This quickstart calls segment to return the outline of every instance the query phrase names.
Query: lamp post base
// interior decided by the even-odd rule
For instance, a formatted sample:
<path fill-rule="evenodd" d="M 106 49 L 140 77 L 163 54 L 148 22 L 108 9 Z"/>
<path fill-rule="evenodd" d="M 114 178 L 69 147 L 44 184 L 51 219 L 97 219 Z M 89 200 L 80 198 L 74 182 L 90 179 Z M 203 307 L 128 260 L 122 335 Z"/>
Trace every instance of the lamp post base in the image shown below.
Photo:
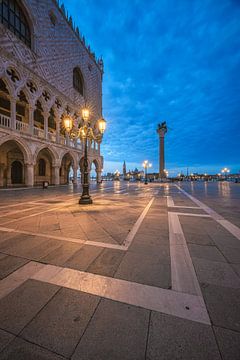
<path fill-rule="evenodd" d="M 85 195 L 81 197 L 79 201 L 79 204 L 88 205 L 88 204 L 92 204 L 93 202 L 92 198 L 88 195 Z"/>

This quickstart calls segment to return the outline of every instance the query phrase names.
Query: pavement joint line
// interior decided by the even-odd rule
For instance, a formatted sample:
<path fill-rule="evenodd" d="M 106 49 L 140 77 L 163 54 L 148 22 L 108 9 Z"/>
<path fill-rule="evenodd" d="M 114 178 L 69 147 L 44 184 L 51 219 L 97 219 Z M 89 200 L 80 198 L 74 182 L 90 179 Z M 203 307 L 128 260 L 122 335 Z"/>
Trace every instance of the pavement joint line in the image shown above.
<path fill-rule="evenodd" d="M 155 198 L 153 196 L 139 217 L 131 230 L 127 236 L 123 243 L 124 247 L 125 247 L 128 249 L 132 242 L 137 232 L 149 210 Z"/>
<path fill-rule="evenodd" d="M 210 325 L 210 320 L 202 297 L 194 295 L 182 293 L 171 290 L 156 287 L 104 276 L 57 266 L 43 264 L 32 261 L 20 268 L 5 278 L 0 283 L 0 298 L 3 298 L 13 291 L 26 281 L 30 279 L 60 286 L 66 288 L 72 289 L 105 298 L 150 310 L 156 311 L 185 319 Z"/>
<path fill-rule="evenodd" d="M 194 268 L 188 248 L 184 234 L 180 223 L 178 214 L 172 212 L 168 212 L 169 233 L 170 251 L 171 265 L 171 269 L 172 289 L 179 292 L 195 295 L 202 297 L 202 293 Z"/>
<path fill-rule="evenodd" d="M 178 189 L 195 203 L 214 219 L 216 221 L 232 234 L 234 236 L 239 240 L 240 240 L 240 228 L 233 224 L 222 216 L 209 207 L 199 200 L 191 195 L 187 192 L 182 189 L 177 185 L 175 185 Z"/>
<path fill-rule="evenodd" d="M 196 209 L 200 209 L 198 210 L 202 209 L 198 206 L 197 207 L 193 206 L 177 205 L 176 206 L 173 200 L 172 196 L 166 196 L 167 198 L 167 207 L 178 208 Z"/>

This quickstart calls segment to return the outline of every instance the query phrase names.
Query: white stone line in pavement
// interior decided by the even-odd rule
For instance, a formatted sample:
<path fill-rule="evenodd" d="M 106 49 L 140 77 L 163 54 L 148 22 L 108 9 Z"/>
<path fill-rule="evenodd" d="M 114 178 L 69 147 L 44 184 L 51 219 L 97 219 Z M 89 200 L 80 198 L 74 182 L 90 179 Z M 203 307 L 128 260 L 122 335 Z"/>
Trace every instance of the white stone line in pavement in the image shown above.
<path fill-rule="evenodd" d="M 202 294 L 195 271 L 192 262 L 186 242 L 182 228 L 179 219 L 178 214 L 172 212 L 168 212 L 169 230 L 170 251 L 171 263 L 171 269 L 172 289 L 178 292 L 180 292 L 200 296 L 201 298 Z"/>
<path fill-rule="evenodd" d="M 53 197 L 43 198 L 45 199 L 32 201 L 26 202 L 19 202 L 15 204 L 8 204 L 0 205 L 0 210 L 6 208 L 15 207 L 19 206 L 23 204 L 25 205 L 28 204 L 28 205 L 33 204 L 37 204 L 35 205 L 47 203 L 52 200 L 59 200 L 64 202 L 66 200 L 66 196 L 67 197 L 73 196 L 72 197 L 76 196 L 80 196 L 81 192 L 77 192 L 63 195 L 65 194 L 60 194 Z M 94 193 L 98 192 L 100 189 L 101 191 L 106 190 L 113 189 L 114 187 L 115 186 L 110 186 L 112 187 L 102 188 L 91 190 L 91 194 Z M 29 188 L 27 189 L 31 189 L 33 188 Z M 10 189 L 8 190 L 12 190 L 14 189 Z"/>
<path fill-rule="evenodd" d="M 182 189 L 177 185 L 175 185 L 178 189 L 195 203 L 201 208 L 208 214 L 216 221 L 226 229 L 234 236 L 239 240 L 240 240 L 240 228 L 233 224 L 222 216 L 206 205 L 188 193 Z"/>
<path fill-rule="evenodd" d="M 127 236 L 123 243 L 123 244 L 127 249 L 131 244 L 136 234 L 144 219 L 152 204 L 154 200 L 154 197 L 152 197 L 152 198 L 147 205 L 141 214 L 131 230 Z"/>
<path fill-rule="evenodd" d="M 32 210 L 36 208 L 37 207 L 39 207 L 39 205 L 35 205 L 35 206 L 28 208 L 17 210 L 11 211 L 5 214 L 1 214 L 1 220 L 4 216 L 5 217 L 13 215 L 24 212 Z M 44 206 L 44 204 L 41 205 Z"/>
<path fill-rule="evenodd" d="M 14 229 L 3 227 L 0 224 L 0 231 L 14 233 L 23 234 L 32 236 L 41 237 L 49 239 L 72 242 L 81 244 L 86 242 L 86 240 L 79 239 L 77 238 L 70 238 L 47 234 L 39 233 L 35 232 L 27 231 L 22 230 Z"/>
<path fill-rule="evenodd" d="M 0 299 L 6 296 L 7 295 L 15 289 L 32 276 L 36 273 L 43 269 L 45 265 L 43 264 L 31 261 L 20 268 L 2 280 L 0 282 Z"/>
<path fill-rule="evenodd" d="M 195 209 L 200 209 L 200 207 L 187 206 L 183 205 L 175 205 L 173 200 L 172 196 L 167 196 L 167 205 L 168 207 L 179 208 Z"/>
<path fill-rule="evenodd" d="M 60 286 L 84 292 L 113 300 L 148 309 L 206 324 L 210 324 L 209 317 L 203 300 L 201 296 L 186 294 L 147 285 L 140 284 L 123 280 L 94 274 L 50 265 L 46 265 L 40 271 L 31 275 L 31 279 L 49 283 Z"/>
<path fill-rule="evenodd" d="M 212 217 L 210 215 L 206 214 L 202 214 L 188 213 L 178 212 L 174 212 L 175 214 L 185 216 L 200 217 L 205 217 L 207 218 Z"/>
<path fill-rule="evenodd" d="M 73 242 L 75 243 L 88 245 L 101 247 L 114 249 L 123 250 L 127 250 L 125 246 L 114 244 L 107 243 L 94 241 L 87 240 L 83 240 L 78 238 L 67 237 L 51 235 L 33 232 L 8 228 L 7 228 L 0 226 L 0 231 L 6 232 L 22 234 L 39 237 L 50 239 L 52 239 L 62 241 Z"/>
<path fill-rule="evenodd" d="M 46 210 L 39 212 L 24 216 L 20 218 L 16 219 L 9 220 L 5 222 L 4 222 L 0 225 L 7 225 L 24 219 L 29 218 L 36 216 L 41 215 L 45 213 L 57 210 L 63 208 L 68 204 L 69 206 L 75 204 L 76 201 L 75 198 L 71 198 L 71 199 L 63 201 L 61 202 L 63 203 L 59 204 L 56 206 Z M 53 204 L 47 204 L 46 205 L 50 206 Z M 99 196 L 95 197 L 98 198 L 98 197 Z M 40 204 L 39 200 L 38 201 Z M 48 200 L 49 202 L 49 199 Z"/>

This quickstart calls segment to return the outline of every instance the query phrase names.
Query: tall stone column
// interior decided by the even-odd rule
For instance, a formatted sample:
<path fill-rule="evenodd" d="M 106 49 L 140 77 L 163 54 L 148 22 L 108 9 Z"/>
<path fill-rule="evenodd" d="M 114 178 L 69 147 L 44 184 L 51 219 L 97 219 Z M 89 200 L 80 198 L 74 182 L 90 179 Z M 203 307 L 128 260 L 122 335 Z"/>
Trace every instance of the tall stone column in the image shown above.
<path fill-rule="evenodd" d="M 15 97 L 11 97 L 11 126 L 12 130 L 16 131 L 16 99 Z"/>
<path fill-rule="evenodd" d="M 44 117 L 44 138 L 47 139 L 48 139 L 48 125 L 49 111 L 44 111 L 43 115 Z"/>
<path fill-rule="evenodd" d="M 4 186 L 4 164 L 1 164 L 0 162 L 0 185 L 1 187 Z"/>
<path fill-rule="evenodd" d="M 59 116 L 57 116 L 56 121 L 56 142 L 59 143 L 60 141 L 60 120 Z"/>
<path fill-rule="evenodd" d="M 60 178 L 59 174 L 60 166 L 56 165 L 52 167 L 53 175 L 53 184 L 55 185 L 59 185 L 60 183 Z"/>
<path fill-rule="evenodd" d="M 97 183 L 100 184 L 102 179 L 102 175 L 101 177 L 102 171 L 101 170 L 97 170 Z"/>
<path fill-rule="evenodd" d="M 165 167 L 165 148 L 164 143 L 165 135 L 167 132 L 167 127 L 166 122 L 162 122 L 164 123 L 158 124 L 157 132 L 159 136 L 159 177 L 162 179 L 166 178 Z"/>
<path fill-rule="evenodd" d="M 76 167 L 74 167 L 73 170 L 73 184 L 77 184 L 77 172 L 78 168 Z"/>
<path fill-rule="evenodd" d="M 29 132 L 32 136 L 34 133 L 34 107 L 33 105 L 29 105 Z"/>
<path fill-rule="evenodd" d="M 30 187 L 34 186 L 34 165 L 32 164 L 26 164 L 25 169 L 25 184 Z"/>

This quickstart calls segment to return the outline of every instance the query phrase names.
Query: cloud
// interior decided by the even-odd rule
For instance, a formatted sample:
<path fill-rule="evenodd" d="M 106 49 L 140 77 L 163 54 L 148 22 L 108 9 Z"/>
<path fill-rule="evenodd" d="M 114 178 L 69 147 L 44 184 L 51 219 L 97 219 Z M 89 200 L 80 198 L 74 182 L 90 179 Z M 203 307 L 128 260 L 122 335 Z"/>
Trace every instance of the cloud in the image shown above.
<path fill-rule="evenodd" d="M 158 138 L 156 132 L 157 123 L 165 119 L 170 129 L 166 136 L 166 161 L 168 167 L 184 164 L 212 168 L 218 164 L 233 164 L 236 172 L 239 168 L 240 142 L 240 49 L 239 45 L 240 29 L 240 2 L 231 0 L 204 0 L 200 1 L 152 0 L 146 4 L 146 0 L 65 0 L 64 3 L 96 53 L 103 56 L 105 63 L 105 70 L 103 86 L 103 105 L 104 115 L 109 122 L 102 149 L 106 162 L 119 162 L 126 161 L 140 164 L 145 157 L 152 161 L 157 171 L 158 163 Z"/>

